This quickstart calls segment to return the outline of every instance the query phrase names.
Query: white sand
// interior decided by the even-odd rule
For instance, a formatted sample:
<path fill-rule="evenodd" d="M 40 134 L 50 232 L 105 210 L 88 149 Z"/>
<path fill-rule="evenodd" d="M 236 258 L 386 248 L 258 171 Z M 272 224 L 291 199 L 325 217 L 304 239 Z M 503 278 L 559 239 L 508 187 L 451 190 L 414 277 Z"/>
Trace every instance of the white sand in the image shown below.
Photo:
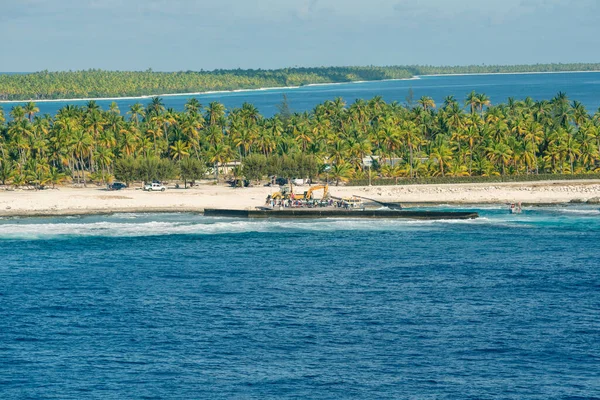
<path fill-rule="evenodd" d="M 146 192 L 139 189 L 126 189 L 119 191 L 109 191 L 100 187 L 74 188 L 64 187 L 40 191 L 30 190 L 0 190 L 0 215 L 7 216 L 85 214 L 119 212 L 155 212 L 202 211 L 206 208 L 229 208 L 248 209 L 263 205 L 267 195 L 279 189 L 269 187 L 235 188 L 208 184 L 186 190 L 170 188 L 164 192 Z M 553 182 L 477 184 L 382 186 L 378 187 L 339 187 L 331 186 L 330 191 L 333 196 L 346 197 L 354 194 L 384 201 L 411 203 L 458 203 L 469 204 L 522 202 L 543 204 L 564 203 L 576 199 L 585 201 L 594 197 L 600 197 L 600 181 L 554 181 Z M 296 187 L 296 192 L 303 192 L 308 186 Z"/>

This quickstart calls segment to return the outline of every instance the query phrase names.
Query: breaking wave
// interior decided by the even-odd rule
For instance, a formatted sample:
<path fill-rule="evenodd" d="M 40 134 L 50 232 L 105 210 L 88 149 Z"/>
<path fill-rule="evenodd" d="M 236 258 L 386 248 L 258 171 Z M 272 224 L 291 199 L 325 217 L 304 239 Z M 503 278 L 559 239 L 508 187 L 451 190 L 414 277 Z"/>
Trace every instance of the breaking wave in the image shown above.
<path fill-rule="evenodd" d="M 472 220 L 446 220 L 432 221 L 385 219 L 372 220 L 347 219 L 273 220 L 259 220 L 216 218 L 180 215 L 171 217 L 142 215 L 138 214 L 108 216 L 105 221 L 82 217 L 75 223 L 73 218 L 54 218 L 52 222 L 42 223 L 33 219 L 5 220 L 0 223 L 0 239 L 38 239 L 68 237 L 129 237 L 171 235 L 203 235 L 236 234 L 251 232 L 322 232 L 349 231 L 393 231 L 411 229 L 433 229 L 451 225 L 497 224 L 501 222 L 483 218 Z"/>

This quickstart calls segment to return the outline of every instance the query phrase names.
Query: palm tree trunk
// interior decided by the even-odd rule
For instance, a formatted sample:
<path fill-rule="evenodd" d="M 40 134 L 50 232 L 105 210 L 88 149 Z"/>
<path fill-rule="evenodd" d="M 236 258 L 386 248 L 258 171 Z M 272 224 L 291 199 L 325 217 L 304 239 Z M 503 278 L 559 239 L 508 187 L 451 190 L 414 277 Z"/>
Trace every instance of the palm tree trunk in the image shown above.
<path fill-rule="evenodd" d="M 412 145 L 409 145 L 410 151 L 410 179 L 414 178 L 413 177 L 413 150 Z M 396 179 L 396 183 L 397 185 L 397 181 Z"/>
<path fill-rule="evenodd" d="M 86 183 L 86 179 L 85 175 L 84 166 L 83 158 L 81 156 L 80 159 L 80 166 L 83 182 L 84 187 L 87 187 Z"/>

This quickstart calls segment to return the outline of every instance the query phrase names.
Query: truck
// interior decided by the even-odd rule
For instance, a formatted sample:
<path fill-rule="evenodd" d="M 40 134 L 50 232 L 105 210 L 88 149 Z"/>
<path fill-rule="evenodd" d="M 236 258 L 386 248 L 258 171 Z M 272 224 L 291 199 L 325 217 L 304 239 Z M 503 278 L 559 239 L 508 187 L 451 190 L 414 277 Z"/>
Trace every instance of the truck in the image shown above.
<path fill-rule="evenodd" d="M 164 192 L 166 189 L 165 185 L 164 187 L 160 182 L 154 182 L 144 185 L 143 190 L 148 191 L 159 191 Z"/>

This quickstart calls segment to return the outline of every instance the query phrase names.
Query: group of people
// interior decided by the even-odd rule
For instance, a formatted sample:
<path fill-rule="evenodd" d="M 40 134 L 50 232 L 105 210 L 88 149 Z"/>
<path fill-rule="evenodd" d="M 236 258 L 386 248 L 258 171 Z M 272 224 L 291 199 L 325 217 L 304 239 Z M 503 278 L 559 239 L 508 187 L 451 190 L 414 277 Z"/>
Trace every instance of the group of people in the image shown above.
<path fill-rule="evenodd" d="M 272 208 L 314 208 L 318 207 L 337 206 L 336 202 L 331 198 L 327 200 L 312 199 L 308 200 L 295 199 L 287 198 L 289 199 L 275 198 L 268 194 L 266 201 L 266 205 Z"/>
<path fill-rule="evenodd" d="M 522 207 L 520 202 L 518 203 L 511 203 L 509 209 L 511 214 L 520 214 L 522 211 Z"/>

